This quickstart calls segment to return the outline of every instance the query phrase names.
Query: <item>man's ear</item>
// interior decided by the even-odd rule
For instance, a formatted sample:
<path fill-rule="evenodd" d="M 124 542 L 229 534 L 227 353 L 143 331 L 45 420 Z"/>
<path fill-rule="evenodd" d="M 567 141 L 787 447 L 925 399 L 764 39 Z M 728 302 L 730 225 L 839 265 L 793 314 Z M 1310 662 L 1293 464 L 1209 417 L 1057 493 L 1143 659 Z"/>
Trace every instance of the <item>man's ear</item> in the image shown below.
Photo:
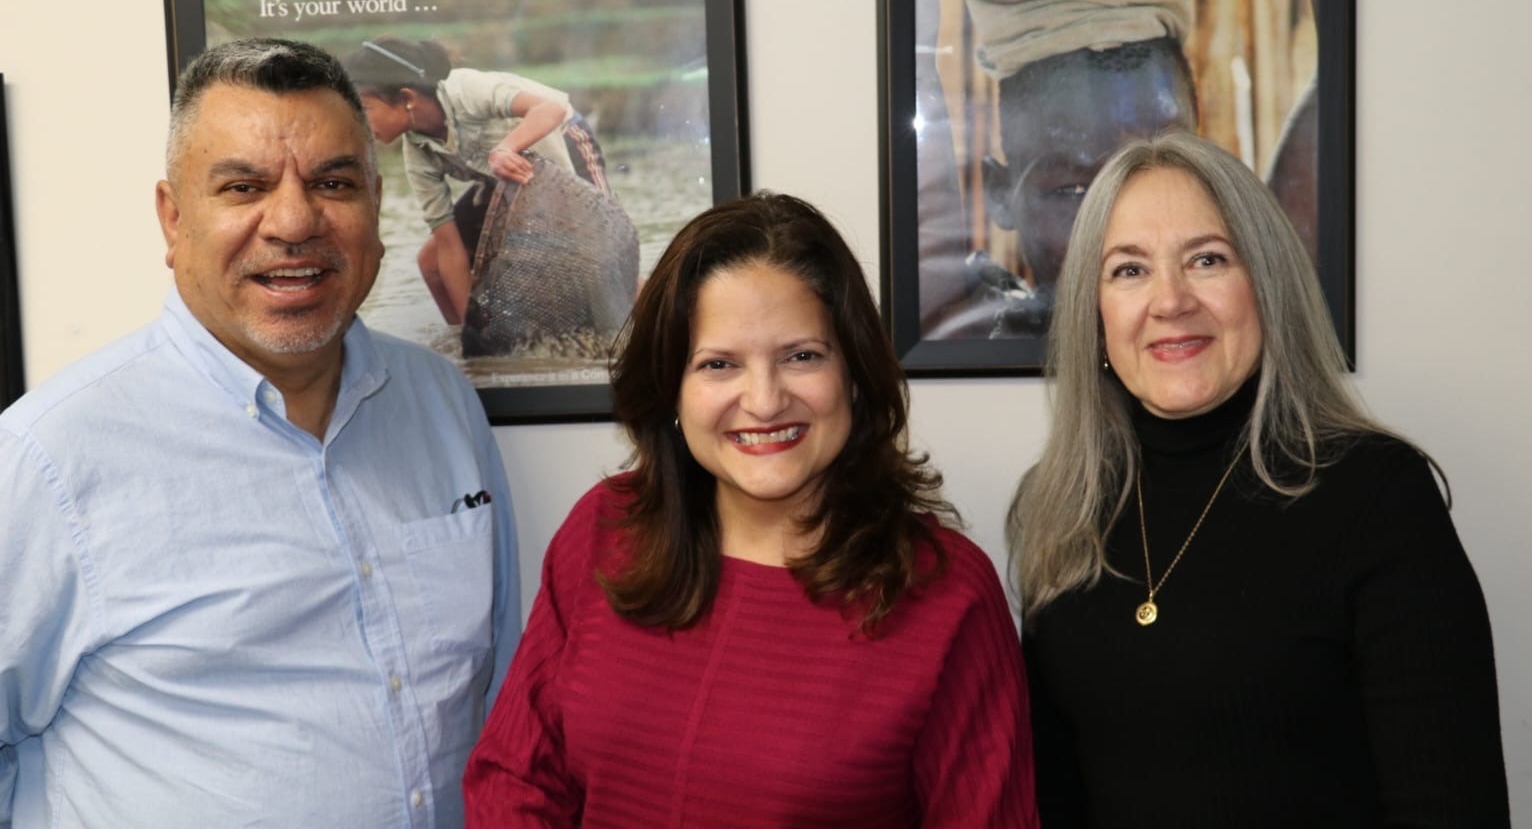
<path fill-rule="evenodd" d="M 162 180 L 157 183 L 155 190 L 155 208 L 166 244 L 165 265 L 173 269 L 175 248 L 179 233 L 180 210 L 173 186 L 167 180 Z"/>
<path fill-rule="evenodd" d="M 984 197 L 989 221 L 998 227 L 1008 230 L 1016 230 L 1016 223 L 1011 211 L 1009 202 L 1012 189 L 1012 177 L 1007 165 L 987 153 L 982 160 L 982 169 Z"/>

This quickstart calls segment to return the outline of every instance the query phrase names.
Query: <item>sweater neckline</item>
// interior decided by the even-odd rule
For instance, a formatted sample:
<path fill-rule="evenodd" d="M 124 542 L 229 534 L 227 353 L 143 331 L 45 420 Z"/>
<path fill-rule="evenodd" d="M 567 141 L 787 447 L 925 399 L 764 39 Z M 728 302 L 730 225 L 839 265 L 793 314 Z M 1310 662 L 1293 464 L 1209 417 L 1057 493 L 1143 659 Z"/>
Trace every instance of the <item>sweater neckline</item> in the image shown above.
<path fill-rule="evenodd" d="M 782 581 L 785 575 L 789 582 L 794 580 L 791 569 L 784 565 L 780 566 L 766 564 L 725 555 L 720 555 L 722 562 L 722 573 L 738 578 L 756 582 L 775 582 Z"/>
<path fill-rule="evenodd" d="M 1250 378 L 1226 401 L 1208 412 L 1183 419 L 1165 419 L 1152 414 L 1139 402 L 1133 402 L 1132 424 L 1141 446 L 1147 452 L 1165 455 L 1194 455 L 1222 449 L 1238 440 L 1254 406 L 1259 380 L 1258 373 Z"/>

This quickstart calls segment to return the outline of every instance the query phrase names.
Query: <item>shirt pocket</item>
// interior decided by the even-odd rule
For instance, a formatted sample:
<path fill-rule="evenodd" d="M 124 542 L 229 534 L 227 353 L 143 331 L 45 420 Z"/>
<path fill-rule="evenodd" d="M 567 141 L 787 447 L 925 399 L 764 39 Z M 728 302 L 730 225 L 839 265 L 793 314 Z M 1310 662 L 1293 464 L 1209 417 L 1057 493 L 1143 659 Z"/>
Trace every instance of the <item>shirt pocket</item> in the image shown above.
<path fill-rule="evenodd" d="M 438 650 L 459 651 L 487 651 L 491 646 L 491 622 L 494 578 L 493 547 L 493 509 L 473 508 L 449 515 L 419 520 L 404 524 L 399 528 L 401 547 L 419 596 L 432 646 Z"/>

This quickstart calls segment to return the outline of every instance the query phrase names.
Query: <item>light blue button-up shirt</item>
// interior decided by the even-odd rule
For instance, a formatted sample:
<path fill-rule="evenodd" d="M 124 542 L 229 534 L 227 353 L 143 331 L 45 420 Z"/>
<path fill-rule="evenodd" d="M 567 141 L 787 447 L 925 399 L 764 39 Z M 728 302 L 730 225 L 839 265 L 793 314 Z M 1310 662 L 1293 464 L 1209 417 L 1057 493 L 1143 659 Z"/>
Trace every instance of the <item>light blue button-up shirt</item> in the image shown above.
<path fill-rule="evenodd" d="M 0 414 L 0 744 L 0 827 L 221 827 L 450 827 L 462 824 L 460 774 L 516 642 L 520 616 L 514 528 L 504 467 L 475 391 L 449 362 L 426 350 L 353 324 L 344 339 L 345 358 L 338 399 L 323 442 L 286 421 L 282 394 L 212 338 L 173 292 L 159 321 L 69 368 Z M 469 509 L 463 498 L 483 491 L 492 500 Z"/>

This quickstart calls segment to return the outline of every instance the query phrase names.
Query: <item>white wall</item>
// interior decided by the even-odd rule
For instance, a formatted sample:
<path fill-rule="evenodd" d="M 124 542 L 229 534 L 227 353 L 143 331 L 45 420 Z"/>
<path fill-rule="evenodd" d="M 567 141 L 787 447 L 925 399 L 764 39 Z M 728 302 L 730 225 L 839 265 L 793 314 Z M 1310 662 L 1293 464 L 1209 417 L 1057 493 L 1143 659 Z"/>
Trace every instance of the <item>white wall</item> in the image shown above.
<path fill-rule="evenodd" d="M 1473 14 L 1434 0 L 1363 0 L 1358 15 L 1358 383 L 1377 414 L 1430 449 L 1452 478 L 1457 526 L 1480 574 L 1495 625 L 1505 746 L 1515 812 L 1523 826 L 1532 823 L 1532 606 L 1522 598 L 1532 578 L 1532 394 L 1524 318 L 1532 309 L 1525 240 L 1532 223 L 1532 169 L 1526 136 L 1532 133 L 1532 74 L 1525 65 L 1523 39 L 1532 28 L 1532 5 L 1516 0 L 1486 0 Z M 169 283 L 151 207 L 167 108 L 161 5 L 151 0 L 89 4 L 17 2 L 0 7 L 0 71 L 6 74 L 16 189 L 26 364 L 32 382 L 153 317 Z M 748 0 L 747 13 L 754 184 L 803 195 L 832 215 L 874 275 L 879 265 L 875 4 L 873 0 Z M 1017 476 L 1036 454 L 1048 422 L 1043 390 L 1036 379 L 920 381 L 914 383 L 914 442 L 933 453 L 979 544 L 1001 557 L 1000 520 Z M 529 604 L 541 552 L 571 502 L 601 474 L 616 468 L 626 450 L 611 425 L 583 423 L 498 429 L 516 495 Z"/>

